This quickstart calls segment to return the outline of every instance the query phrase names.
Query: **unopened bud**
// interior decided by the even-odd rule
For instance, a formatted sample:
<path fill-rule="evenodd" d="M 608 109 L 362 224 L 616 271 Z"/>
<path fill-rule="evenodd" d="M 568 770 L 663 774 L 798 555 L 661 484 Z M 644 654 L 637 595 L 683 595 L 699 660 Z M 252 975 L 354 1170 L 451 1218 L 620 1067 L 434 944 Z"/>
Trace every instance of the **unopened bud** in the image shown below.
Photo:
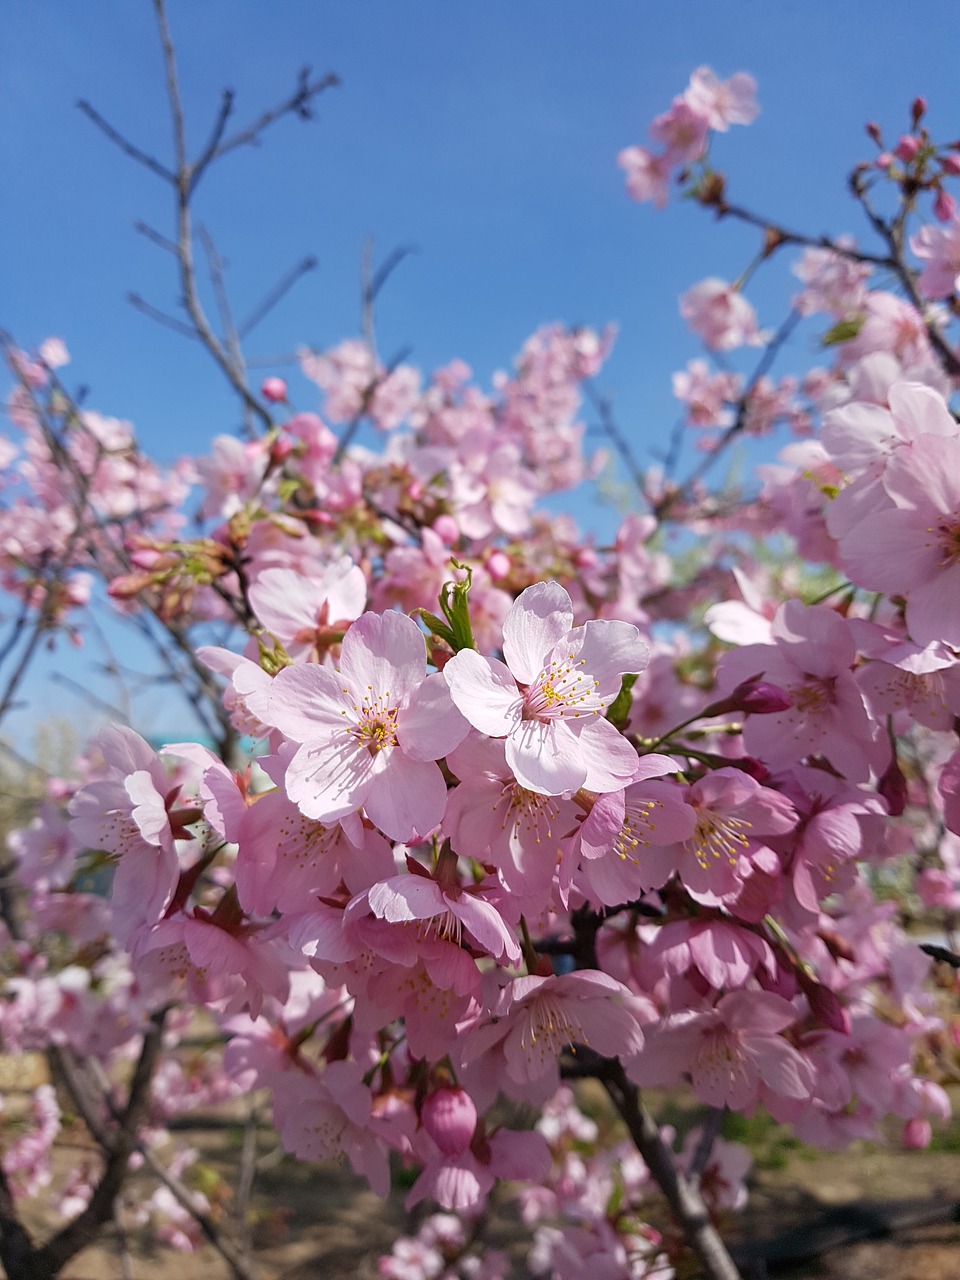
<path fill-rule="evenodd" d="M 916 1149 L 923 1149 L 929 1146 L 932 1138 L 932 1127 L 929 1121 L 922 1117 L 913 1117 L 905 1122 L 902 1133 L 902 1140 L 905 1147 Z"/>
<path fill-rule="evenodd" d="M 919 139 L 913 135 L 902 135 L 898 142 L 894 153 L 899 159 L 905 163 L 911 163 L 916 157 L 921 148 L 921 143 Z"/>
<path fill-rule="evenodd" d="M 941 189 L 937 194 L 933 208 L 934 215 L 940 221 L 945 223 L 952 221 L 957 209 L 957 203 L 954 197 Z"/>
<path fill-rule="evenodd" d="M 287 384 L 281 377 L 272 376 L 264 379 L 261 385 L 261 395 L 268 401 L 274 403 L 284 403 L 287 399 Z"/>
<path fill-rule="evenodd" d="M 703 717 L 715 716 L 735 712 L 751 714 L 772 714 L 787 710 L 793 705 L 792 700 L 785 690 L 773 683 L 762 680 L 761 673 L 743 681 L 726 697 L 708 706 L 702 713 Z"/>
<path fill-rule="evenodd" d="M 889 812 L 891 816 L 900 816 L 905 810 L 908 797 L 908 787 L 906 778 L 901 769 L 895 755 L 890 764 L 880 779 L 878 785 L 878 792 L 885 801 Z"/>
<path fill-rule="evenodd" d="M 474 1135 L 478 1117 L 475 1105 L 467 1093 L 462 1089 L 454 1087 L 442 1087 L 430 1094 L 424 1102 L 421 1111 L 423 1127 L 444 1154 L 451 1157 L 459 1156 L 468 1148 Z"/>
<path fill-rule="evenodd" d="M 865 129 L 867 134 L 876 145 L 882 146 L 882 134 L 879 124 L 873 121 L 866 123 Z"/>
<path fill-rule="evenodd" d="M 927 104 L 926 100 L 922 95 L 918 95 L 914 100 L 911 107 L 911 112 L 912 126 L 915 129 L 927 111 Z"/>
<path fill-rule="evenodd" d="M 956 152 L 949 152 L 941 156 L 940 160 L 943 173 L 952 176 L 960 175 L 960 155 Z"/>

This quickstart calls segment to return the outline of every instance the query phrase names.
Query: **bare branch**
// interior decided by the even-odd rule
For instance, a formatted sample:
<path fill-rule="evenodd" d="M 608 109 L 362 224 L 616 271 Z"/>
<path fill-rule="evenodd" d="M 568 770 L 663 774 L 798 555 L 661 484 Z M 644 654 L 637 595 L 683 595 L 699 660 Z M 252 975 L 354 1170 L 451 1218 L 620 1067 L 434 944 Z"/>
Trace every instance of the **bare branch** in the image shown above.
<path fill-rule="evenodd" d="M 676 1221 L 682 1227 L 685 1238 L 698 1259 L 708 1280 L 740 1280 L 740 1274 L 715 1227 L 697 1188 L 683 1176 L 677 1166 L 674 1154 L 663 1140 L 655 1123 L 640 1100 L 639 1091 L 627 1079 L 621 1064 L 614 1060 L 606 1060 L 600 1080 L 626 1124 L 635 1145 L 665 1197 Z"/>
<path fill-rule="evenodd" d="M 137 233 L 142 235 L 152 243 L 170 253 L 176 256 L 178 252 L 178 247 L 175 242 L 163 235 L 144 221 L 140 220 L 135 224 L 134 229 Z"/>
<path fill-rule="evenodd" d="M 151 1081 L 161 1049 L 165 1009 L 152 1014 L 144 1034 L 142 1048 L 130 1083 L 126 1105 L 118 1116 L 116 1129 L 111 1131 L 101 1119 L 85 1088 L 81 1071 L 71 1050 L 57 1046 L 50 1047 L 48 1054 L 57 1077 L 63 1082 L 92 1135 L 105 1152 L 105 1167 L 88 1205 L 36 1252 L 37 1260 L 54 1274 L 72 1257 L 95 1240 L 104 1224 L 112 1218 L 115 1201 L 126 1175 L 130 1157 L 137 1146 L 137 1131 L 145 1117 L 149 1101 Z"/>
<path fill-rule="evenodd" d="M 200 337 L 191 326 L 175 317 L 171 316 L 148 303 L 138 293 L 130 292 L 127 296 L 127 300 L 132 307 L 150 319 L 188 339 L 195 341 Z"/>
<path fill-rule="evenodd" d="M 313 256 L 307 256 L 289 270 L 254 309 L 238 329 L 238 334 L 241 339 L 246 337 L 303 276 L 318 268 L 318 260 Z"/>
<path fill-rule="evenodd" d="M 194 187 L 202 174 L 215 157 L 221 144 L 226 127 L 233 110 L 235 94 L 232 89 L 227 88 L 223 91 L 220 106 L 212 128 L 210 137 L 207 144 L 194 164 L 192 183 Z"/>
<path fill-rule="evenodd" d="M 312 104 L 315 98 L 330 88 L 337 87 L 340 83 L 339 77 L 330 72 L 313 81 L 309 67 L 303 67 L 299 73 L 297 87 L 292 95 L 274 107 L 266 110 L 248 126 L 220 142 L 211 150 L 209 146 L 194 168 L 193 186 L 213 160 L 219 158 L 244 145 L 253 145 L 259 142 L 260 135 L 270 126 L 286 115 L 293 114 L 304 120 L 312 119 Z"/>
<path fill-rule="evenodd" d="M 17 1277 L 23 1280 L 46 1280 L 45 1274 L 37 1266 L 36 1252 L 29 1234 L 20 1222 L 11 1190 L 4 1171 L 0 1164 L 0 1260 L 8 1277 Z"/>
<path fill-rule="evenodd" d="M 79 100 L 76 105 L 103 133 L 129 157 L 141 164 L 170 185 L 175 183 L 175 174 L 153 156 L 149 155 L 127 139 L 105 120 L 87 100 Z"/>
<path fill-rule="evenodd" d="M 826 235 L 812 236 L 786 229 L 774 221 L 753 213 L 743 207 L 728 204 L 725 200 L 716 205 L 716 218 L 731 217 L 763 230 L 768 236 L 773 245 L 768 254 L 780 246 L 792 244 L 829 250 L 838 256 L 849 260 L 887 268 L 895 268 L 896 264 L 892 257 L 873 254 L 840 244 Z"/>

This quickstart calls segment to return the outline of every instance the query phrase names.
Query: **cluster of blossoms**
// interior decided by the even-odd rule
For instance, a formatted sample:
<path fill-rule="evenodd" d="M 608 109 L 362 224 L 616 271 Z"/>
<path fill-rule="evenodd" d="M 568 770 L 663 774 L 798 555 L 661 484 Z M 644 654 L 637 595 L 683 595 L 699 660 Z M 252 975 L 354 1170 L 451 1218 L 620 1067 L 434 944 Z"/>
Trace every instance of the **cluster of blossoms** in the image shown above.
<path fill-rule="evenodd" d="M 536 502 L 591 476 L 578 417 L 581 383 L 599 372 L 613 335 L 554 327 L 539 331 L 486 394 L 458 361 L 425 380 L 411 368 L 383 369 L 359 341 L 302 360 L 323 393 L 323 415 L 296 411 L 278 378 L 263 389 L 284 417 L 259 439 L 217 438 L 210 455 L 165 474 L 138 461 L 127 428 L 72 409 L 54 380 L 55 351 L 18 359 L 12 412 L 30 447 L 11 467 L 5 528 L 29 506 L 49 539 L 43 563 L 98 567 L 120 612 L 162 620 L 190 650 L 198 682 L 223 681 L 223 752 L 185 741 L 157 751 L 129 727 L 106 727 L 89 748 L 82 783 L 63 784 L 11 844 L 27 899 L 22 925 L 4 938 L 10 997 L 0 1008 L 0 1036 L 8 1052 L 62 1044 L 103 1066 L 140 1053 L 159 1010 L 205 1008 L 225 1042 L 209 1076 L 165 1064 L 155 1072 L 150 1134 L 162 1145 L 164 1119 L 191 1104 L 263 1089 L 285 1149 L 308 1161 L 344 1155 L 380 1195 L 389 1191 L 391 1160 L 415 1170 L 407 1206 L 429 1199 L 461 1217 L 480 1214 L 498 1181 L 520 1181 L 523 1217 L 537 1228 L 532 1267 L 559 1280 L 585 1273 L 668 1279 L 684 1246 L 643 1222 L 651 1175 L 630 1148 L 601 1148 L 560 1080 L 591 1073 L 625 1096 L 637 1086 L 688 1087 L 703 1106 L 751 1113 L 761 1106 L 803 1139 L 826 1147 L 879 1136 L 891 1115 L 915 1145 L 950 1108 L 937 1069 L 955 1067 L 958 1047 L 928 984 L 930 961 L 904 933 L 880 890 L 906 861 L 934 918 L 960 902 L 960 432 L 947 404 L 957 378 L 912 303 L 868 287 L 869 273 L 840 243 L 803 254 L 798 312 L 829 315 L 836 366 L 805 378 L 745 382 L 696 360 L 673 383 L 693 425 L 763 433 L 784 420 L 801 436 L 750 499 L 723 505 L 696 485 L 624 518 L 610 546 L 599 546 Z M 753 118 L 753 81 L 700 71 L 654 130 L 667 166 L 700 160 L 708 131 Z M 394 1277 L 501 1277 L 505 1259 L 471 1255 L 472 1238 L 443 1214 L 399 1244 L 381 1272 Z M 690 323 L 714 350 L 764 341 L 739 290 L 708 280 L 684 297 Z M 692 1137 L 676 1161 L 691 1166 L 716 1220 L 742 1203 L 743 1153 Z M 17 1191 L 40 1187 L 59 1118 L 52 1097 L 38 1094 L 34 1125 L 4 1148 L 3 1166 Z M 83 476 L 83 504 L 99 521 L 57 533 L 56 479 Z M 667 555 L 669 523 L 681 520 L 710 537 L 694 570 Z M 759 563 L 749 542 L 787 535 L 818 570 Z M 196 479 L 204 537 L 187 539 L 179 512 L 186 477 Z M 544 1109 L 537 1128 L 512 1127 L 502 1101 Z M 182 1205 L 168 1216 L 167 1235 L 189 1244 Z M 109 901 L 89 891 L 89 875 L 111 869 Z M 22 556 L 11 549 L 8 574 L 23 601 Z M 98 1177 L 95 1163 L 67 1199 L 80 1204 Z M 363 425 L 388 435 L 376 448 L 354 439 Z M 244 760 L 226 750 L 242 735 L 257 745 Z M 171 1048 L 187 1016 L 167 1016 Z M 50 436 L 51 397 L 66 434 Z"/>

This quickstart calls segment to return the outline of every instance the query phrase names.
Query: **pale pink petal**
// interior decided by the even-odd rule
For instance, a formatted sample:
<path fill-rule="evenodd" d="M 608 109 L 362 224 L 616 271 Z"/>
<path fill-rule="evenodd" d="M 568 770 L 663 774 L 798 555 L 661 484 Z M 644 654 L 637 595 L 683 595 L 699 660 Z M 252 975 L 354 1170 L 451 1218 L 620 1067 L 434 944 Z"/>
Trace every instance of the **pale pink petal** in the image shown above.
<path fill-rule="evenodd" d="M 425 836 L 442 821 L 446 804 L 447 790 L 440 768 L 434 763 L 409 759 L 401 751 L 386 749 L 373 759 L 384 761 L 382 769 L 376 767 L 373 784 L 366 792 L 363 804 L 366 813 L 379 829 L 391 839 L 406 841 Z"/>
<path fill-rule="evenodd" d="M 511 671 L 521 683 L 531 684 L 542 670 L 545 657 L 573 625 L 573 608 L 568 594 L 557 582 L 541 582 L 525 589 L 506 615 L 503 628 L 503 650 L 506 661 Z"/>
<path fill-rule="evenodd" d="M 545 795 L 558 795 L 579 789 L 583 784 L 587 773 L 578 739 L 563 721 L 522 720 L 506 741 L 506 761 L 523 788 Z"/>
<path fill-rule="evenodd" d="M 521 717 L 522 701 L 516 683 L 508 668 L 501 662 L 485 658 L 473 650 L 464 649 L 447 663 L 442 674 L 448 685 L 454 702 L 467 721 L 482 733 L 492 737 L 502 737 L 511 732 Z"/>
<path fill-rule="evenodd" d="M 433 673 L 414 692 L 405 706 L 400 710 L 397 721 L 398 742 L 406 755 L 417 760 L 436 760 L 445 756 L 462 742 L 469 731 L 469 725 L 453 702 L 449 687 L 442 673 Z"/>
<path fill-rule="evenodd" d="M 383 614 L 365 613 L 348 629 L 342 644 L 340 670 L 347 685 L 362 697 L 370 690 L 394 705 L 413 692 L 426 676 L 426 645 L 424 636 L 415 622 L 406 615 L 391 611 Z"/>

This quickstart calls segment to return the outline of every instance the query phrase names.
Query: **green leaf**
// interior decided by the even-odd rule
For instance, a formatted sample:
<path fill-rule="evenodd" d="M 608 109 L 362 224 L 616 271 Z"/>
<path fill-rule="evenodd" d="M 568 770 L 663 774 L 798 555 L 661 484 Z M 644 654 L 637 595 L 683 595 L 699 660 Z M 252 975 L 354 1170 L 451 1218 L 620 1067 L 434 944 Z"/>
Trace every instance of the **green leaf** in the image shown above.
<path fill-rule="evenodd" d="M 609 721 L 618 729 L 622 730 L 626 725 L 632 704 L 632 689 L 638 678 L 638 674 L 627 674 L 622 677 L 621 688 L 617 696 L 608 708 L 605 718 Z"/>
<path fill-rule="evenodd" d="M 821 345 L 828 346 L 850 341 L 858 336 L 867 318 L 863 315 L 841 320 L 825 333 L 821 339 Z"/>

